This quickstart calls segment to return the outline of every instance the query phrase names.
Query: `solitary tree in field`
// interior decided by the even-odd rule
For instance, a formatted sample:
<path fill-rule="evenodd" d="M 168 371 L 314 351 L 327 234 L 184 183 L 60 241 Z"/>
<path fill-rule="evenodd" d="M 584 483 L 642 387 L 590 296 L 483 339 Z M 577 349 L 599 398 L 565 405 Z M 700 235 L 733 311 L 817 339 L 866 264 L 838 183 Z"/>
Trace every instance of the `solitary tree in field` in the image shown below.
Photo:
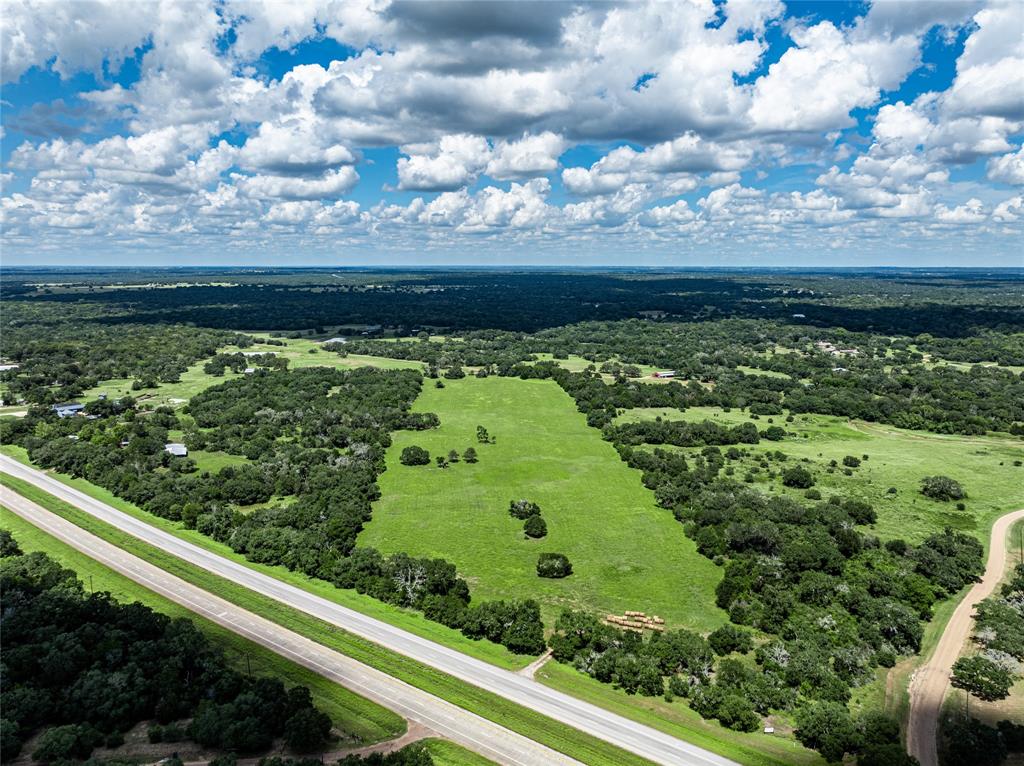
<path fill-rule="evenodd" d="M 527 536 L 535 539 L 544 537 L 547 533 L 547 528 L 546 523 L 540 515 L 532 515 L 525 520 L 524 525 L 524 531 Z"/>
<path fill-rule="evenodd" d="M 988 703 L 1006 699 L 1015 680 L 1011 672 L 981 655 L 959 658 L 954 665 L 951 680 L 952 686 L 965 690 L 968 694 L 968 706 L 970 694 Z"/>
<path fill-rule="evenodd" d="M 572 566 L 567 556 L 560 553 L 541 553 L 538 558 L 537 569 L 537 574 L 542 577 L 549 578 L 563 578 L 573 573 Z"/>
<path fill-rule="evenodd" d="M 958 482 L 946 476 L 939 475 L 922 478 L 921 493 L 930 498 L 939 501 L 961 500 L 967 497 L 967 494 Z"/>
<path fill-rule="evenodd" d="M 403 449 L 400 456 L 400 462 L 405 465 L 411 466 L 418 465 L 427 465 L 430 461 L 430 456 L 428 451 L 418 446 L 413 445 Z"/>
<path fill-rule="evenodd" d="M 479 443 L 485 444 L 490 442 L 489 434 L 486 428 L 482 426 L 477 426 L 476 432 L 476 436 Z"/>
<path fill-rule="evenodd" d="M 447 458 L 450 463 L 455 463 L 459 462 L 460 457 L 456 450 L 453 449 L 449 451 Z"/>
<path fill-rule="evenodd" d="M 476 451 L 473 447 L 469 447 L 464 451 L 462 458 L 465 462 L 470 464 L 478 462 L 478 456 Z"/>

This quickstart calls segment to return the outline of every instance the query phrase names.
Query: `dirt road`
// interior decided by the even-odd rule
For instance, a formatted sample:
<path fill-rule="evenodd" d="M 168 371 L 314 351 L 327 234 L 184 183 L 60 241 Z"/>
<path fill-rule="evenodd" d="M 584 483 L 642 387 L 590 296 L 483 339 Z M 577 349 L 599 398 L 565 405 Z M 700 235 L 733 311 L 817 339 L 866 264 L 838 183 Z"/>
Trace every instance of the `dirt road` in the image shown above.
<path fill-rule="evenodd" d="M 931 656 L 914 674 L 910 686 L 910 708 L 907 735 L 907 751 L 919 760 L 921 766 L 937 766 L 937 727 L 942 704 L 948 690 L 951 670 L 971 632 L 975 605 L 993 592 L 1004 575 L 1007 557 L 1006 536 L 1013 523 L 1024 518 L 1024 508 L 998 518 L 992 528 L 987 565 L 981 581 L 975 584 L 956 608 Z"/>

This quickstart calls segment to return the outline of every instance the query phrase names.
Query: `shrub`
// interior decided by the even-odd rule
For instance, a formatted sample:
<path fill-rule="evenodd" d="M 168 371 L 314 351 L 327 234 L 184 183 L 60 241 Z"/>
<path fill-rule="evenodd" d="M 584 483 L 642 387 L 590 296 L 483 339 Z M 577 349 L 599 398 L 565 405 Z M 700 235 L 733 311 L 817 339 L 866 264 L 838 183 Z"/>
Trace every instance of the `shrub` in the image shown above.
<path fill-rule="evenodd" d="M 811 473 L 807 469 L 802 466 L 793 466 L 786 469 L 782 472 L 782 482 L 785 486 L 790 487 L 804 489 L 810 488 L 814 483 L 814 479 Z"/>
<path fill-rule="evenodd" d="M 753 705 L 749 700 L 738 694 L 727 694 L 723 699 L 717 710 L 717 719 L 727 728 L 739 731 L 752 732 L 759 728 L 761 719 L 754 710 Z"/>
<path fill-rule="evenodd" d="M 547 532 L 547 528 L 546 523 L 540 515 L 534 515 L 529 517 L 525 520 L 523 528 L 525 533 L 528 537 L 537 539 L 546 536 Z"/>
<path fill-rule="evenodd" d="M 52 727 L 43 732 L 38 739 L 32 756 L 35 761 L 46 763 L 71 759 L 84 759 L 88 757 L 94 748 L 102 739 L 101 735 L 94 729 L 87 725 L 72 724 L 62 726 Z"/>
<path fill-rule="evenodd" d="M 410 466 L 421 465 L 426 465 L 430 463 L 430 456 L 428 451 L 418 446 L 413 445 L 403 449 L 400 455 L 400 462 L 404 465 Z"/>
<path fill-rule="evenodd" d="M 716 655 L 723 656 L 734 652 L 747 653 L 753 649 L 753 639 L 749 632 L 736 627 L 730 624 L 726 624 L 712 632 L 708 637 L 708 641 Z"/>
<path fill-rule="evenodd" d="M 476 451 L 473 447 L 469 447 L 464 451 L 462 458 L 464 462 L 471 464 L 478 462 L 478 456 Z"/>
<path fill-rule="evenodd" d="M 549 578 L 564 578 L 572 573 L 572 566 L 567 556 L 560 553 L 541 553 L 538 558 L 537 567 L 537 574 L 542 577 Z"/>
<path fill-rule="evenodd" d="M 922 478 L 921 494 L 937 501 L 963 500 L 968 496 L 958 482 L 946 476 L 939 475 Z"/>
<path fill-rule="evenodd" d="M 858 468 L 861 464 L 861 459 L 851 455 L 847 455 L 843 458 L 842 462 L 845 467 L 852 468 Z"/>
<path fill-rule="evenodd" d="M 323 712 L 313 707 L 305 707 L 295 712 L 284 724 L 284 737 L 289 747 L 298 752 L 309 752 L 322 746 L 330 735 L 331 725 L 331 719 Z"/>
<path fill-rule="evenodd" d="M 522 520 L 525 520 L 534 515 L 540 515 L 541 511 L 539 505 L 524 499 L 510 501 L 509 512 L 512 517 Z"/>

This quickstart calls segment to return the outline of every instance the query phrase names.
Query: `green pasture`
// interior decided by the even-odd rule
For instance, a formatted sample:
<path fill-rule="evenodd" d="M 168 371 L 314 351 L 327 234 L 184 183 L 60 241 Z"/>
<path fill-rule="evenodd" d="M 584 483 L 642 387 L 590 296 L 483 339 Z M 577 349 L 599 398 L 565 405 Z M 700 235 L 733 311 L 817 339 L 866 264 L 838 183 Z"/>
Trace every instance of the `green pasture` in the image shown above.
<path fill-rule="evenodd" d="M 187 400 L 210 387 L 243 376 L 228 370 L 221 376 L 209 375 L 202 370 L 208 359 L 203 359 L 190 366 L 175 383 L 162 383 L 156 387 L 132 390 L 133 378 L 107 379 L 84 391 L 77 399 L 84 402 L 94 400 L 101 394 L 106 394 L 111 399 L 129 395 L 140 400 L 143 410 L 165 405 L 175 407 L 185 404 Z M 301 339 L 280 339 L 288 345 L 281 347 L 260 342 L 243 350 L 250 352 L 271 353 L 289 359 L 289 369 L 317 366 L 326 366 L 343 368 L 372 367 L 383 369 L 422 369 L 423 365 L 419 362 L 356 354 L 345 357 L 322 349 L 320 341 Z M 234 346 L 228 346 L 220 350 L 225 353 L 231 353 L 241 350 Z M 269 334 L 253 334 L 258 338 L 269 338 Z"/>
<path fill-rule="evenodd" d="M 207 360 L 202 360 L 187 368 L 181 375 L 179 381 L 174 383 L 162 383 L 156 387 L 132 390 L 133 378 L 120 378 L 101 381 L 95 386 L 84 391 L 77 399 L 86 402 L 96 399 L 101 394 L 106 394 L 109 399 L 131 396 L 140 401 L 140 409 L 148 409 L 166 405 L 176 407 L 183 405 L 189 399 L 209 387 L 243 375 L 226 371 L 223 376 L 216 377 L 203 372 L 203 367 Z"/>
<path fill-rule="evenodd" d="M 789 455 L 789 463 L 806 458 L 817 482 L 815 486 L 826 496 L 835 493 L 867 500 L 875 506 L 879 517 L 875 532 L 884 539 L 900 537 L 914 543 L 948 525 L 975 535 L 987 546 L 989 531 L 994 518 L 1024 506 L 1024 466 L 1015 466 L 1013 461 L 1024 461 L 1024 440 L 995 436 L 947 436 L 830 416 L 797 414 L 793 423 L 785 423 L 785 416 L 761 417 L 754 422 L 762 429 L 775 424 L 792 433 L 779 443 L 763 440 L 757 445 L 745 445 L 753 455 L 779 450 Z M 695 407 L 683 411 L 654 408 L 630 410 L 619 416 L 617 423 L 658 417 L 694 421 L 709 419 L 729 426 L 751 420 L 749 413 L 734 408 L 730 413 L 713 407 Z M 958 511 L 954 503 L 932 501 L 919 493 L 921 477 L 938 474 L 948 475 L 962 484 L 968 494 L 965 511 Z M 802 491 L 783 488 L 779 479 L 769 481 L 763 470 L 754 486 L 770 491 L 802 495 Z M 843 474 L 841 463 L 846 454 L 860 458 L 870 456 L 848 476 Z M 740 480 L 753 461 L 748 458 L 736 462 L 736 478 Z M 833 474 L 825 469 L 833 458 L 841 464 Z M 888 494 L 889 487 L 896 487 L 896 494 Z"/>
<path fill-rule="evenodd" d="M 419 556 L 442 557 L 455 563 L 477 599 L 537 598 L 548 624 L 566 607 L 618 613 L 637 609 L 665 617 L 669 626 L 711 631 L 727 619 L 713 604 L 720 570 L 697 552 L 669 511 L 656 507 L 653 494 L 642 486 L 639 474 L 626 466 L 597 430 L 589 427 L 569 396 L 553 382 L 492 377 L 447 381 L 441 390 L 428 380 L 413 409 L 439 414 L 441 427 L 427 432 L 395 432 L 380 482 L 382 497 L 374 506 L 373 518 L 359 538 L 359 544 Z M 400 465 L 399 452 L 408 445 L 421 445 L 434 456 L 473 446 L 480 456 L 477 464 L 458 463 L 446 468 Z M 522 497 L 540 504 L 548 527 L 546 539 L 526 539 L 521 522 L 508 515 L 509 502 Z M 575 572 L 563 580 L 541 579 L 534 572 L 538 554 L 547 550 L 567 554 Z M 477 444 L 476 426 L 485 426 L 496 444 Z"/>
<path fill-rule="evenodd" d="M 137 539 L 115 527 L 97 519 L 19 479 L 0 473 L 0 483 L 88 531 L 185 580 L 306 637 L 440 697 L 588 764 L 595 766 L 647 766 L 648 761 L 514 703 L 354 635 L 281 602 L 264 596 L 211 573 Z M 733 758 L 733 750 L 723 743 L 716 751 Z M 266 568 L 283 580 L 290 580 L 276 568 Z M 305 585 L 307 589 L 316 592 L 316 588 Z"/>
<path fill-rule="evenodd" d="M 272 345 L 261 342 L 246 348 L 245 352 L 271 353 L 289 359 L 289 369 L 316 366 L 328 366 L 350 368 L 371 366 L 383 369 L 408 369 L 423 370 L 423 363 L 417 361 L 394 359 L 376 356 L 353 354 L 343 357 L 334 352 L 328 351 L 322 348 L 322 340 L 276 338 L 273 340 L 285 342 L 285 346 Z M 268 333 L 252 333 L 254 338 L 270 338 Z M 225 351 L 230 352 L 236 349 L 230 348 Z"/>
<path fill-rule="evenodd" d="M 191 450 L 187 456 L 194 461 L 199 471 L 207 471 L 211 473 L 218 473 L 223 467 L 247 465 L 251 462 L 243 456 L 235 455 L 219 451 Z"/>
<path fill-rule="evenodd" d="M 487 641 L 475 641 L 467 638 L 458 631 L 428 620 L 419 612 L 390 605 L 352 590 L 340 589 L 325 581 L 309 577 L 281 566 L 271 566 L 250 562 L 226 545 L 196 531 L 185 528 L 182 524 L 149 514 L 105 489 L 85 480 L 50 471 L 49 475 L 84 493 L 152 525 L 224 557 L 331 600 L 429 639 L 502 667 L 513 669 L 525 666 L 531 658 L 513 654 L 503 647 Z M 0 484 L 14 487 L 20 493 L 43 505 L 50 496 L 4 474 L 0 474 Z M 0 452 L 31 466 L 24 448 L 11 445 L 2 445 Z M 241 509 L 247 511 L 253 510 L 256 505 Z"/>

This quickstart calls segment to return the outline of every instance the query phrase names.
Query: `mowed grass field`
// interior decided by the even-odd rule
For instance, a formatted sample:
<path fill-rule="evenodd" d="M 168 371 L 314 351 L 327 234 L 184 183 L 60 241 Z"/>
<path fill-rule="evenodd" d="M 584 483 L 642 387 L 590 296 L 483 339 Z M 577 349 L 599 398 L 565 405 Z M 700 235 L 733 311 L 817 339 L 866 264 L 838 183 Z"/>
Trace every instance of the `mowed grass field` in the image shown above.
<path fill-rule="evenodd" d="M 477 599 L 534 598 L 539 600 L 548 625 L 565 608 L 582 608 L 600 612 L 639 610 L 663 616 L 670 627 L 709 631 L 726 622 L 726 615 L 714 607 L 714 590 L 722 571 L 700 555 L 669 512 L 656 506 L 653 494 L 642 486 L 639 473 L 626 466 L 597 430 L 589 427 L 569 396 L 553 382 L 492 377 L 445 381 L 441 390 L 428 380 L 413 409 L 439 414 L 441 427 L 427 432 L 397 432 L 386 456 L 387 469 L 379 480 L 383 498 L 374 504 L 373 518 L 357 541 L 387 553 L 403 551 L 416 556 L 442 557 L 455 563 Z M 400 450 L 409 445 L 423 446 L 434 456 L 473 446 L 480 456 L 477 464 L 457 463 L 444 470 L 433 465 L 412 467 L 399 464 Z M 546 538 L 534 541 L 523 536 L 522 523 L 508 515 L 509 501 L 523 497 L 540 505 L 549 530 Z M 538 578 L 535 567 L 540 552 L 562 552 L 569 557 L 575 572 L 561 581 Z M 485 426 L 497 443 L 477 444 L 476 427 Z"/>
<path fill-rule="evenodd" d="M 1013 461 L 1024 461 L 1024 441 L 1007 437 L 947 436 L 830 416 L 797 414 L 793 423 L 785 423 L 785 416 L 763 417 L 755 421 L 759 429 L 778 424 L 793 434 L 778 442 L 763 440 L 757 445 L 744 445 L 755 455 L 780 450 L 790 456 L 786 466 L 806 457 L 822 495 L 839 494 L 871 501 L 879 515 L 874 532 L 884 539 L 901 538 L 916 543 L 947 525 L 974 535 L 987 546 L 990 526 L 999 515 L 1024 507 L 1024 466 L 1015 466 Z M 714 407 L 694 407 L 684 411 L 652 408 L 629 410 L 619 416 L 617 423 L 661 417 L 697 421 L 708 419 L 728 426 L 750 421 L 749 413 L 733 409 L 730 413 Z M 960 482 L 968 494 L 963 512 L 957 510 L 954 503 L 934 502 L 919 493 L 921 478 L 938 474 L 947 475 Z M 754 486 L 764 490 L 802 497 L 803 491 L 784 488 L 778 479 L 769 481 L 763 470 Z M 842 473 L 842 458 L 849 454 L 859 458 L 870 456 L 849 477 Z M 735 479 L 741 480 L 751 461 L 747 458 L 736 463 Z M 833 458 L 841 464 L 834 474 L 824 470 Z M 889 487 L 896 487 L 896 494 L 888 494 Z M 684 450 L 688 455 L 700 451 Z"/>

